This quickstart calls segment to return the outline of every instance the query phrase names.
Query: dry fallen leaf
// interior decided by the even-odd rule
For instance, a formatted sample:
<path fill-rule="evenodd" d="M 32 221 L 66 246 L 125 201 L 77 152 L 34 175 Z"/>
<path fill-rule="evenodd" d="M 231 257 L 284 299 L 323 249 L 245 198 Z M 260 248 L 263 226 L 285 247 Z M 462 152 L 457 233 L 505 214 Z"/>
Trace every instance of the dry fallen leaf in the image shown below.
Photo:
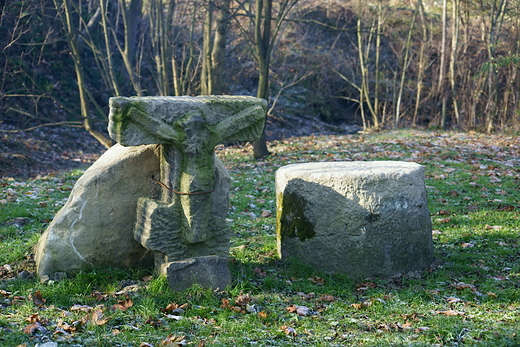
<path fill-rule="evenodd" d="M 148 324 L 154 327 L 155 328 L 161 325 L 162 323 L 162 321 L 153 319 L 151 317 L 149 318 L 143 323 Z"/>
<path fill-rule="evenodd" d="M 267 274 L 263 269 L 259 268 L 254 268 L 254 271 L 255 275 L 262 277 L 266 277 L 267 275 Z"/>
<path fill-rule="evenodd" d="M 40 307 L 45 305 L 46 299 L 43 298 L 40 291 L 38 291 L 34 293 L 29 295 L 29 298 L 33 301 L 35 305 L 39 306 Z"/>
<path fill-rule="evenodd" d="M 291 313 L 295 313 L 301 316 L 308 316 L 311 312 L 311 310 L 307 307 L 305 306 L 291 305 L 285 309 Z"/>
<path fill-rule="evenodd" d="M 448 310 L 444 311 L 434 311 L 438 314 L 442 314 L 446 316 L 451 316 L 464 315 L 465 313 L 460 311 L 454 310 Z"/>
<path fill-rule="evenodd" d="M 223 298 L 221 307 L 224 308 L 234 311 L 238 313 L 245 313 L 245 311 L 241 308 L 237 306 L 232 306 L 230 303 L 229 299 L 227 299 Z"/>
<path fill-rule="evenodd" d="M 491 277 L 494 279 L 498 281 L 504 281 L 509 280 L 509 277 L 507 276 L 494 276 L 496 277 Z"/>
<path fill-rule="evenodd" d="M 492 298 L 496 299 L 497 298 L 497 294 L 493 292 L 487 292 L 486 294 Z"/>
<path fill-rule="evenodd" d="M 62 318 L 58 318 L 57 323 L 57 328 L 67 333 L 72 334 L 75 332 L 76 332 L 77 328 L 74 326 L 67 324 L 69 323 L 64 322 Z"/>
<path fill-rule="evenodd" d="M 473 285 L 462 282 L 457 282 L 452 285 L 453 286 L 459 290 L 471 288 L 475 288 L 474 287 Z"/>
<path fill-rule="evenodd" d="M 223 298 L 222 301 L 221 308 L 228 308 L 230 307 L 230 303 L 229 299 L 227 299 Z"/>
<path fill-rule="evenodd" d="M 241 306 L 245 306 L 251 302 L 252 300 L 251 296 L 248 294 L 242 294 L 244 295 L 239 295 L 235 300 L 235 304 Z"/>
<path fill-rule="evenodd" d="M 281 328 L 281 329 L 286 335 L 293 336 L 297 336 L 297 333 L 295 329 L 291 327 L 284 325 Z"/>
<path fill-rule="evenodd" d="M 27 334 L 32 335 L 36 332 L 38 331 L 42 333 L 44 333 L 48 330 L 39 322 L 35 322 L 33 323 L 28 325 L 23 328 L 23 332 Z"/>
<path fill-rule="evenodd" d="M 428 327 L 420 327 L 416 329 L 415 328 L 415 332 L 422 332 L 430 330 L 430 328 Z"/>
<path fill-rule="evenodd" d="M 183 313 L 189 308 L 189 304 L 187 303 L 180 305 L 179 305 L 175 303 L 170 303 L 164 308 L 160 308 L 160 311 L 163 312 L 167 312 L 177 314 Z"/>
<path fill-rule="evenodd" d="M 98 292 L 100 291 L 94 291 L 96 292 L 92 292 L 91 295 L 93 297 L 97 300 L 95 301 L 107 301 L 109 299 L 106 293 Z"/>
<path fill-rule="evenodd" d="M 70 308 L 70 311 L 81 311 L 87 313 L 91 312 L 94 308 L 90 306 L 84 305 L 75 305 Z"/>
<path fill-rule="evenodd" d="M 315 298 L 315 294 L 316 293 L 312 292 L 308 294 L 302 292 L 298 292 L 298 294 L 301 298 L 303 300 L 307 301 L 311 299 Z"/>
<path fill-rule="evenodd" d="M 319 299 L 318 297 L 318 301 L 331 302 L 333 302 L 337 300 L 338 298 L 331 295 L 322 295 Z"/>
<path fill-rule="evenodd" d="M 459 303 L 464 302 L 462 299 L 455 297 L 449 297 L 445 299 L 447 300 L 446 301 L 451 304 Z"/>
<path fill-rule="evenodd" d="M 147 283 L 151 281 L 152 279 L 153 281 L 153 276 L 151 275 L 147 275 L 143 277 L 142 278 L 141 280 L 145 283 Z"/>
<path fill-rule="evenodd" d="M 84 317 L 84 322 L 90 322 L 94 325 L 101 326 L 107 323 L 108 319 L 104 316 L 103 311 L 100 309 L 95 310 L 97 311 L 92 312 L 92 315 Z"/>
<path fill-rule="evenodd" d="M 129 308 L 133 306 L 133 303 L 131 299 L 130 300 L 128 296 L 126 296 L 126 299 L 122 301 L 118 301 L 118 303 L 113 305 L 112 308 L 112 310 L 116 310 L 125 311 Z"/>
<path fill-rule="evenodd" d="M 0 295 L 1 295 L 5 297 L 9 297 L 12 293 L 13 292 L 4 291 L 6 290 L 0 290 Z"/>
<path fill-rule="evenodd" d="M 33 323 L 37 322 L 41 322 L 40 319 L 39 315 L 38 313 L 34 313 L 29 316 L 29 317 L 25 319 L 28 322 Z"/>
<path fill-rule="evenodd" d="M 321 286 L 325 284 L 325 280 L 324 279 L 317 276 L 313 276 L 309 278 L 308 279 L 308 280 L 315 284 L 319 286 Z"/>
<path fill-rule="evenodd" d="M 261 214 L 260 213 L 260 217 L 265 218 L 271 217 L 272 216 L 272 212 L 269 210 L 263 210 Z"/>
<path fill-rule="evenodd" d="M 159 346 L 172 347 L 185 346 L 186 344 L 185 336 L 182 335 L 170 334 L 159 344 Z"/>
<path fill-rule="evenodd" d="M 352 307 L 356 309 L 361 309 L 369 307 L 373 304 L 372 303 L 371 301 L 364 301 L 366 302 L 351 304 Z"/>
<path fill-rule="evenodd" d="M 258 311 L 258 316 L 263 319 L 267 319 L 268 315 L 265 311 L 260 311 L 259 313 Z"/>
<path fill-rule="evenodd" d="M 360 291 L 365 291 L 369 289 L 375 288 L 376 286 L 376 284 L 372 282 L 365 282 L 357 284 L 356 283 L 357 290 Z"/>

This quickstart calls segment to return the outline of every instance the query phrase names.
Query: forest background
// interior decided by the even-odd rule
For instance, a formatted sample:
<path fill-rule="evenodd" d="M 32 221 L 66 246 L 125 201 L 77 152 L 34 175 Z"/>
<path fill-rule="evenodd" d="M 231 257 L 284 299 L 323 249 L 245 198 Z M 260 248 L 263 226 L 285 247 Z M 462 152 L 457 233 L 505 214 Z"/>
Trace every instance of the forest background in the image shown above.
<path fill-rule="evenodd" d="M 4 133 L 41 126 L 62 125 L 83 127 L 107 148 L 112 144 L 106 133 L 109 96 L 229 94 L 253 95 L 270 100 L 269 121 L 277 120 L 279 127 L 294 127 L 290 120 L 319 119 L 325 127 L 341 132 L 356 124 L 368 131 L 387 128 L 422 127 L 490 132 L 501 131 L 516 133 L 520 130 L 519 102 L 520 92 L 520 0 L 369 0 L 315 0 L 28 0 L 10 1 L 0 0 L 0 121 Z M 255 155 L 261 156 L 264 149 L 255 147 Z"/>

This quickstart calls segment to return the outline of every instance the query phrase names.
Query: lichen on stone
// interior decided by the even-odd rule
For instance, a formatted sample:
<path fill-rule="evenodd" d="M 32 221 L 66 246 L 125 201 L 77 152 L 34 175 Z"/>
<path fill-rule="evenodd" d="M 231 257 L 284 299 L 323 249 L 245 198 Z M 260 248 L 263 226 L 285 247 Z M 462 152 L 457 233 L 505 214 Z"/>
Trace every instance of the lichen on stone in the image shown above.
<path fill-rule="evenodd" d="M 281 226 L 280 231 L 284 236 L 291 237 L 298 237 L 302 241 L 313 238 L 316 234 L 313 223 L 306 217 L 305 212 L 307 208 L 305 200 L 295 192 L 285 192 L 281 198 L 282 200 L 282 215 L 280 219 Z"/>

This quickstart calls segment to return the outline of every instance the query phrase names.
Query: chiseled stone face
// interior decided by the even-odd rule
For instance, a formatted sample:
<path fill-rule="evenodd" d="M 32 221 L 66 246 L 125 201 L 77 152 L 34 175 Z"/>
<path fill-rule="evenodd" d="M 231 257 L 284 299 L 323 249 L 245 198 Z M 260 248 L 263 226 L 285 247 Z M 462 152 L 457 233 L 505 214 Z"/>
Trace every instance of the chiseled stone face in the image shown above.
<path fill-rule="evenodd" d="M 160 200 L 147 198 L 139 199 L 136 227 L 134 236 L 144 246 L 163 255 L 165 261 L 177 261 L 188 258 L 213 254 L 227 256 L 228 244 L 228 226 L 224 219 L 211 213 L 212 207 L 211 197 L 215 190 L 214 147 L 222 141 L 254 141 L 260 137 L 265 123 L 267 105 L 265 100 L 251 97 L 239 96 L 202 96 L 198 97 L 115 97 L 110 99 L 109 132 L 112 138 L 125 146 L 132 146 L 146 144 L 162 144 L 160 181 L 168 188 L 164 189 Z"/>
<path fill-rule="evenodd" d="M 173 144 L 178 146 L 188 153 L 198 153 L 204 149 L 212 150 L 220 141 L 254 141 L 258 139 L 263 130 L 267 109 L 267 104 L 265 100 L 247 96 L 184 96 L 180 97 L 110 97 L 109 133 L 112 138 L 124 146 L 133 146 L 145 144 Z"/>
<path fill-rule="evenodd" d="M 279 255 L 283 258 L 294 258 L 303 263 L 328 273 L 341 273 L 354 277 L 367 277 L 377 275 L 389 276 L 426 268 L 433 261 L 433 249 L 431 221 L 427 204 L 423 167 L 415 163 L 385 161 L 381 162 L 332 162 L 297 164 L 281 167 L 276 174 L 277 216 L 277 238 Z"/>

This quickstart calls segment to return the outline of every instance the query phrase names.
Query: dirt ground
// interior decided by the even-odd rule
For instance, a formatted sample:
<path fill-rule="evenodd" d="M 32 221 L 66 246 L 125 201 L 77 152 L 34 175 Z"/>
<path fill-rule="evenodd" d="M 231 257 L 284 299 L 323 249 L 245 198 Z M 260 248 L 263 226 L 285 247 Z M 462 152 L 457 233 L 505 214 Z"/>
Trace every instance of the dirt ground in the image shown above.
<path fill-rule="evenodd" d="M 42 127 L 28 131 L 22 131 L 0 121 L 0 178 L 9 177 L 25 179 L 91 165 L 106 149 L 82 128 L 62 127 L 64 126 Z M 282 118 L 269 117 L 266 127 L 266 134 L 268 141 L 277 140 L 297 136 L 355 133 L 361 129 L 356 126 L 334 126 L 324 123 L 317 118 L 286 116 Z"/>

